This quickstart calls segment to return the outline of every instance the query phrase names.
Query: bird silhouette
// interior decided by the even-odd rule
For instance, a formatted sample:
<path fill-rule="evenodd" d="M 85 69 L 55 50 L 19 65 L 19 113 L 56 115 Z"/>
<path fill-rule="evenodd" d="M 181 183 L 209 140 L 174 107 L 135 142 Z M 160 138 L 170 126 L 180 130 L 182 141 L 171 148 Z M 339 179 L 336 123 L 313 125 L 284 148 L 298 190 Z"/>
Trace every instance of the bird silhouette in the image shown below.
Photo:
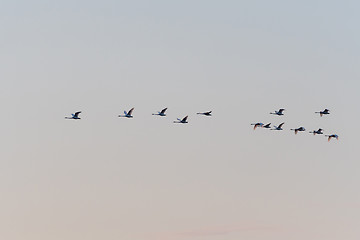
<path fill-rule="evenodd" d="M 262 127 L 265 125 L 262 123 L 254 123 L 250 125 L 254 125 L 253 130 L 254 130 L 258 127 Z"/>
<path fill-rule="evenodd" d="M 274 125 L 274 129 L 270 129 L 273 130 L 283 130 L 282 127 L 284 123 L 285 122 L 282 123 L 277 126 Z"/>
<path fill-rule="evenodd" d="M 72 117 L 65 117 L 65 119 L 74 119 L 78 120 L 82 118 L 79 117 L 79 114 L 82 112 L 80 111 L 78 112 L 74 112 L 76 113 L 72 114 L 71 113 Z"/>
<path fill-rule="evenodd" d="M 178 121 L 174 121 L 174 123 L 183 123 L 184 124 L 189 122 L 187 120 L 188 116 L 186 116 L 182 119 L 177 118 Z"/>
<path fill-rule="evenodd" d="M 295 132 L 296 135 L 299 131 L 303 131 L 307 130 L 303 127 L 301 127 L 294 129 L 289 129 L 292 130 Z"/>
<path fill-rule="evenodd" d="M 337 141 L 339 137 L 337 136 L 339 135 L 333 134 L 331 135 L 325 135 L 325 137 L 328 137 L 328 142 L 333 138 L 335 138 Z"/>
<path fill-rule="evenodd" d="M 315 131 L 315 130 L 311 132 L 308 133 L 310 133 L 314 134 L 312 135 L 323 134 L 323 129 L 319 128 L 319 129 Z"/>
<path fill-rule="evenodd" d="M 282 112 L 286 110 L 284 109 L 280 109 L 277 111 L 269 113 L 272 114 L 280 116 L 285 114 Z"/>
<path fill-rule="evenodd" d="M 319 113 L 322 118 L 323 115 L 327 115 L 331 113 L 329 112 L 330 110 L 329 109 L 325 109 L 322 111 L 316 112 L 314 113 Z"/>
<path fill-rule="evenodd" d="M 209 112 L 200 112 L 196 114 L 208 116 L 212 116 L 212 111 L 207 111 Z"/>
<path fill-rule="evenodd" d="M 117 117 L 120 117 L 133 118 L 132 113 L 134 109 L 134 108 L 130 109 L 128 112 L 124 111 L 124 114 L 126 115 L 120 115 Z"/>
<path fill-rule="evenodd" d="M 165 111 L 166 113 L 167 108 L 165 108 L 163 109 L 159 112 L 155 114 L 151 114 L 153 115 L 164 116 L 166 116 Z"/>

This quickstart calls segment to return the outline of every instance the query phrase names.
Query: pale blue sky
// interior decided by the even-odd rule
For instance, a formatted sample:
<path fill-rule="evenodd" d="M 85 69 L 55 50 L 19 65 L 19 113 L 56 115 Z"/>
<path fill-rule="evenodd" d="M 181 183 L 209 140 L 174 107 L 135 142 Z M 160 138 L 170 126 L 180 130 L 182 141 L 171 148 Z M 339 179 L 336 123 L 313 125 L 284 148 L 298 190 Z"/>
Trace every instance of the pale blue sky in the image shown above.
<path fill-rule="evenodd" d="M 359 3 L 355 1 L 130 1 L 17 1 L 0 1 L 0 64 L 2 120 L 0 175 L 1 202 L 0 233 L 7 240 L 83 239 L 186 240 L 200 239 L 223 240 L 278 240 L 299 239 L 359 240 L 360 196 L 358 189 L 360 165 L 357 152 L 359 130 L 354 123 L 359 119 L 359 58 L 360 54 Z M 338 133 L 339 141 L 326 142 L 326 137 L 300 133 L 296 136 L 287 129 L 303 126 L 309 131 L 322 127 L 326 133 Z M 284 131 L 252 130 L 250 123 L 259 121 L 276 124 L 285 121 Z M 118 119 L 117 115 L 135 106 L 134 119 Z M 83 112 L 80 121 L 64 120 L 65 116 L 79 110 Z M 156 118 L 150 114 L 165 107 L 169 108 L 167 118 Z M 188 125 L 175 125 L 171 121 L 189 114 Z M 196 116 L 197 111 L 214 110 L 213 118 Z M 287 110 L 282 118 L 268 113 L 282 107 Z M 329 108 L 332 114 L 321 118 L 313 112 Z"/>

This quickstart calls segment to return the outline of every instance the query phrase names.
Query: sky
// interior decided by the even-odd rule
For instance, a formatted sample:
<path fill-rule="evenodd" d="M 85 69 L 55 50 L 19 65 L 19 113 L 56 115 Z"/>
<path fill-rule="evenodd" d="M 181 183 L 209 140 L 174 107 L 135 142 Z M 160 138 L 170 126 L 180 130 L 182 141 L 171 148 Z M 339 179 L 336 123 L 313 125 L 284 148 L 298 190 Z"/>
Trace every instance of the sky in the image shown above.
<path fill-rule="evenodd" d="M 358 142 L 360 131 L 355 124 L 359 118 L 360 58 L 359 1 L 280 1 L 213 1 L 209 0 L 183 1 L 154 1 L 13 0 L 2 0 L 0 4 L 0 98 L 2 111 L 0 165 L 0 231 L 3 238 L 9 240 L 96 240 L 100 239 L 165 240 L 301 240 L 306 239 L 359 240 L 360 209 Z M 253 130 L 250 124 L 256 122 L 277 124 L 285 122 L 283 131 Z M 322 127 L 326 134 L 339 134 L 339 141 L 329 141 L 323 136 L 313 136 L 307 132 Z M 116 117 L 133 107 L 134 119 Z M 167 116 L 162 118 L 150 115 L 168 106 Z M 189 115 L 189 124 L 174 124 L 173 120 Z M 63 119 L 76 111 L 82 111 L 80 120 Z M 275 116 L 268 113 L 281 108 L 286 108 L 285 116 Z M 296 135 L 288 129 L 303 126 L 308 130 Z M 314 112 L 329 108 L 332 114 L 321 117 Z M 213 110 L 213 117 L 198 116 L 196 112 Z"/>

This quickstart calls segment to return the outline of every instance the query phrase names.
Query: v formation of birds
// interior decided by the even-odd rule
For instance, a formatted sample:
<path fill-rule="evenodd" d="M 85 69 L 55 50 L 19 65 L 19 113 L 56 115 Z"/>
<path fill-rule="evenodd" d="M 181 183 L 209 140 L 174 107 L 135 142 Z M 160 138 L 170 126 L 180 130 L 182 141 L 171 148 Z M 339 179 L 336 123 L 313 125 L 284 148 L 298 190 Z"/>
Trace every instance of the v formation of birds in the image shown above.
<path fill-rule="evenodd" d="M 274 125 L 273 124 L 273 128 L 271 128 L 271 123 L 266 124 L 259 122 L 255 123 L 252 123 L 254 131 L 258 128 L 263 128 L 267 129 L 280 131 L 283 130 L 283 126 L 285 122 L 280 123 L 278 126 Z M 133 113 L 134 108 L 132 108 L 128 111 L 124 111 L 123 115 L 120 114 L 118 117 L 131 118 L 133 118 L 132 111 Z M 177 118 L 177 120 L 172 122 L 176 123 L 179 123 L 184 124 L 188 123 L 188 116 L 186 116 L 181 119 L 182 118 Z M 151 114 L 157 116 L 165 117 L 166 115 L 167 108 L 165 108 L 160 111 L 156 113 Z M 75 112 L 71 117 L 65 117 L 65 119 L 71 119 L 80 120 L 79 114 L 82 112 L 80 110 L 79 112 Z M 306 130 L 304 127 L 300 126 L 301 127 L 289 129 L 292 131 L 294 131 L 295 135 L 299 132 L 305 132 Z M 270 114 L 279 116 L 283 116 L 284 114 L 285 109 L 282 109 L 282 108 L 277 111 L 271 112 Z M 308 132 L 314 135 L 322 135 L 323 133 L 323 129 L 319 128 L 318 130 L 315 130 Z M 328 109 L 324 109 L 323 111 L 315 112 L 316 113 L 320 114 L 320 118 L 321 116 L 330 114 L 330 110 Z M 328 139 L 329 142 L 332 138 L 338 140 L 339 138 L 337 134 L 329 134 L 331 135 L 325 135 Z M 199 112 L 196 114 L 201 115 L 208 116 L 212 116 L 212 111 L 207 111 L 209 112 Z"/>
<path fill-rule="evenodd" d="M 283 128 L 282 128 L 285 123 L 285 122 L 280 123 L 278 126 L 274 125 L 272 129 L 271 128 L 271 123 L 266 124 L 259 122 L 255 123 L 250 124 L 253 125 L 253 129 L 255 130 L 258 128 L 265 128 L 272 130 L 283 130 Z M 304 127 L 300 126 L 301 127 L 289 129 L 292 131 L 294 131 L 295 135 L 299 133 L 297 132 L 305 132 L 306 130 Z M 280 109 L 277 111 L 276 111 L 269 113 L 275 115 L 279 116 L 283 116 L 284 114 L 285 109 Z M 323 133 L 323 129 L 321 128 L 317 129 L 319 130 L 315 130 L 308 132 L 314 135 L 322 135 Z M 323 111 L 315 112 L 316 113 L 320 114 L 320 117 L 330 114 L 330 110 L 328 109 L 324 109 Z M 324 136 L 328 138 L 328 142 L 329 141 L 333 138 L 337 140 L 339 139 L 339 136 L 336 134 L 330 134 Z"/>

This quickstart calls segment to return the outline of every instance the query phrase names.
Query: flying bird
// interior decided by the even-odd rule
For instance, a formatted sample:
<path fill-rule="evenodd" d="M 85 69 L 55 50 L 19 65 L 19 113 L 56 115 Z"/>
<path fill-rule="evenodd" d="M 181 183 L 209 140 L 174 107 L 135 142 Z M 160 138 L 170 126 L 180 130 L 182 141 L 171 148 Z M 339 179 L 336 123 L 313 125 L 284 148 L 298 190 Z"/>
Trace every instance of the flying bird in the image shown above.
<path fill-rule="evenodd" d="M 278 116 L 284 115 L 283 111 L 286 109 L 279 109 L 278 111 L 272 112 L 269 114 L 280 115 Z"/>
<path fill-rule="evenodd" d="M 72 114 L 71 113 L 72 117 L 65 117 L 65 119 L 77 119 L 75 120 L 81 119 L 79 116 L 79 114 L 82 112 L 80 111 L 78 112 L 74 112 L 76 113 Z"/>
<path fill-rule="evenodd" d="M 264 124 L 263 128 L 271 128 L 271 123 L 269 123 L 265 125 Z"/>
<path fill-rule="evenodd" d="M 126 115 L 120 115 L 117 117 L 120 117 L 133 118 L 132 113 L 134 109 L 134 108 L 130 109 L 128 112 L 124 111 L 124 114 Z"/>
<path fill-rule="evenodd" d="M 188 123 L 187 120 L 188 116 L 186 116 L 182 119 L 177 118 L 178 121 L 174 121 L 174 123 L 184 123 L 182 124 Z"/>
<path fill-rule="evenodd" d="M 327 115 L 331 113 L 329 112 L 330 110 L 329 109 L 325 109 L 322 111 L 316 112 L 314 113 L 319 113 L 322 118 L 323 115 Z"/>
<path fill-rule="evenodd" d="M 307 130 L 303 127 L 301 127 L 294 129 L 289 129 L 292 130 L 295 132 L 296 135 L 299 131 L 303 131 Z"/>
<path fill-rule="evenodd" d="M 274 125 L 274 129 L 270 129 L 273 130 L 283 130 L 282 127 L 284 123 L 285 122 L 282 123 L 277 126 Z"/>
<path fill-rule="evenodd" d="M 167 108 L 162 109 L 160 112 L 158 112 L 157 114 L 153 114 L 151 115 L 165 116 L 166 116 L 165 111 L 166 113 Z"/>
<path fill-rule="evenodd" d="M 207 111 L 209 112 L 200 112 L 196 114 L 198 114 L 208 116 L 212 116 L 212 111 Z"/>
<path fill-rule="evenodd" d="M 262 123 L 254 123 L 250 125 L 254 125 L 253 130 L 254 130 L 258 127 L 262 127 L 265 125 Z"/>
<path fill-rule="evenodd" d="M 334 134 L 330 135 L 325 135 L 325 137 L 328 137 L 328 143 L 332 138 L 336 138 L 334 139 L 338 140 L 338 135 Z"/>
<path fill-rule="evenodd" d="M 316 132 L 315 130 L 311 132 L 308 133 L 312 133 L 314 135 L 319 134 L 323 134 L 323 129 L 319 128 Z"/>

